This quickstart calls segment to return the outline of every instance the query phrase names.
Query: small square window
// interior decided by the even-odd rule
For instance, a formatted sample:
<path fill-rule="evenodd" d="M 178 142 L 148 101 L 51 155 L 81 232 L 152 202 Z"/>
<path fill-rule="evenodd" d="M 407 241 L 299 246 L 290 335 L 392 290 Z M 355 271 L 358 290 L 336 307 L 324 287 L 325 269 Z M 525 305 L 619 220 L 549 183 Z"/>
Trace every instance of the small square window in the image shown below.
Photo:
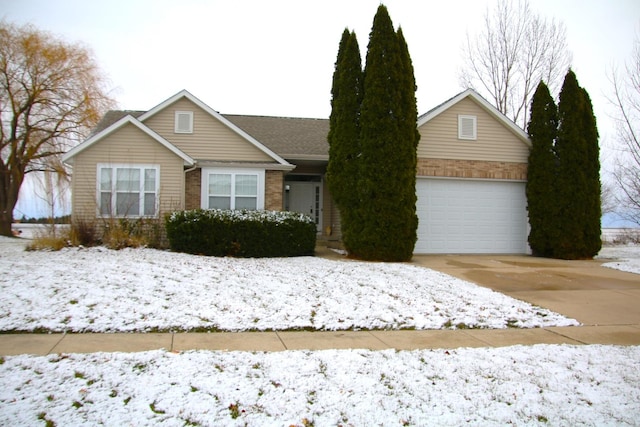
<path fill-rule="evenodd" d="M 175 124 L 174 133 L 193 133 L 193 112 L 189 111 L 175 111 Z"/>
<path fill-rule="evenodd" d="M 477 117 L 468 115 L 458 115 L 458 139 L 471 140 L 477 140 Z"/>

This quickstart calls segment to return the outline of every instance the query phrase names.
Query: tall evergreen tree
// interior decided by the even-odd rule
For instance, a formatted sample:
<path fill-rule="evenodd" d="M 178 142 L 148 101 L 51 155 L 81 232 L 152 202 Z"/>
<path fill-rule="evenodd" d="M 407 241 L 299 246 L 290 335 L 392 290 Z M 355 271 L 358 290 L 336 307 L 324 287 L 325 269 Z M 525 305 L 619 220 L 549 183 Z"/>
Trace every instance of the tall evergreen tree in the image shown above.
<path fill-rule="evenodd" d="M 397 34 L 399 50 L 402 67 L 399 84 L 401 100 L 398 117 L 399 122 L 397 139 L 402 147 L 398 152 L 398 161 L 403 169 L 399 171 L 402 175 L 403 188 L 399 190 L 403 192 L 399 206 L 403 210 L 398 212 L 405 222 L 401 239 L 407 239 L 400 242 L 399 247 L 407 260 L 411 259 L 417 238 L 418 218 L 416 210 L 417 197 L 416 190 L 417 158 L 417 148 L 421 137 L 417 127 L 418 116 L 416 95 L 417 87 L 415 79 L 413 65 L 402 29 L 398 28 Z"/>
<path fill-rule="evenodd" d="M 554 244 L 554 257 L 566 259 L 580 259 L 591 258 L 597 254 L 601 247 L 600 232 L 600 218 L 601 214 L 600 201 L 599 160 L 598 133 L 590 99 L 586 91 L 579 86 L 575 73 L 570 70 L 567 74 L 562 87 L 558 109 L 559 119 L 558 136 L 555 149 L 558 160 L 557 198 L 559 233 L 558 239 Z"/>
<path fill-rule="evenodd" d="M 385 6 L 379 5 L 370 35 L 364 74 L 364 95 L 361 106 L 360 119 L 360 140 L 361 154 L 359 170 L 360 216 L 360 227 L 351 249 L 352 255 L 361 259 L 392 261 L 405 261 L 411 259 L 417 236 L 417 218 L 415 205 L 416 139 L 415 81 L 412 75 L 408 77 L 410 58 L 403 38 L 396 33 Z"/>
<path fill-rule="evenodd" d="M 591 98 L 586 90 L 582 87 L 583 107 L 583 136 L 586 141 L 587 150 L 585 154 L 585 166 L 587 175 L 588 191 L 589 196 L 587 208 L 588 214 L 584 234 L 586 251 L 585 256 L 591 258 L 598 254 L 602 246 L 601 231 L 601 223 L 602 211 L 599 150 L 599 133 L 597 129 L 597 124 L 593 109 Z"/>
<path fill-rule="evenodd" d="M 545 83 L 541 80 L 532 99 L 530 120 L 527 129 L 532 146 L 528 161 L 528 178 L 526 186 L 526 191 L 530 229 L 528 241 L 534 255 L 541 256 L 553 256 L 553 247 L 552 243 L 557 237 L 558 228 L 556 224 L 557 220 L 556 208 L 558 203 L 555 196 L 555 184 L 557 176 L 557 160 L 554 149 L 558 126 L 558 114 L 557 107 Z"/>
<path fill-rule="evenodd" d="M 403 101 L 402 106 L 407 109 L 401 116 L 405 123 L 403 129 L 407 131 L 407 139 L 413 136 L 415 149 L 410 151 L 411 156 L 415 159 L 417 168 L 417 149 L 421 136 L 417 128 L 417 121 L 418 119 L 416 95 L 417 87 L 414 74 L 414 70 L 406 41 L 401 28 L 399 28 L 397 34 L 403 68 L 402 74 L 404 86 L 402 90 Z M 414 181 L 415 186 L 415 174 L 413 174 Z"/>
<path fill-rule="evenodd" d="M 359 120 L 360 110 L 363 94 L 363 75 L 360 52 L 355 33 L 344 30 L 340 44 L 333 77 L 330 123 L 330 128 L 328 136 L 329 146 L 329 161 L 327 169 L 327 179 L 329 188 L 341 214 L 341 227 L 343 243 L 348 251 L 351 247 L 352 237 L 357 234 L 359 225 L 358 214 L 360 205 L 357 182 L 359 174 L 358 163 L 360 152 L 359 137 L 360 127 Z"/>

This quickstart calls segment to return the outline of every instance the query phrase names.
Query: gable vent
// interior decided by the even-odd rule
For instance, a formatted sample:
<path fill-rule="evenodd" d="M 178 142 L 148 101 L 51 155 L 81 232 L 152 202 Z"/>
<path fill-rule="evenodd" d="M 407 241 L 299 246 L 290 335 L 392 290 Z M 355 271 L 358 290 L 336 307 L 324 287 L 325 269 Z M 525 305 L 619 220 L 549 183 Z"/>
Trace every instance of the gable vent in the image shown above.
<path fill-rule="evenodd" d="M 458 115 L 458 139 L 477 140 L 477 116 L 462 115 Z"/>
<path fill-rule="evenodd" d="M 193 112 L 187 111 L 176 111 L 175 114 L 175 130 L 174 128 L 175 133 L 193 133 Z"/>

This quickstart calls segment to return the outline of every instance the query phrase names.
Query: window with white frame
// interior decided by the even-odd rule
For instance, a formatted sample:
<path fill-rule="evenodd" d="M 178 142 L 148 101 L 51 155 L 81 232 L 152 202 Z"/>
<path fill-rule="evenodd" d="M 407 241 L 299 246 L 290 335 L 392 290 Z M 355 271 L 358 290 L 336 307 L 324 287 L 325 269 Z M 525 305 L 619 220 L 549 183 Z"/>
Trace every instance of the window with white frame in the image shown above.
<path fill-rule="evenodd" d="M 102 216 L 125 217 L 153 217 L 157 215 L 158 206 L 159 166 L 155 165 L 108 165 L 100 164 L 98 168 L 98 213 Z"/>
<path fill-rule="evenodd" d="M 206 209 L 246 209 L 251 210 L 264 209 L 264 170 L 250 169 L 226 169 L 210 168 L 208 169 L 203 169 L 202 178 L 202 207 Z"/>
<path fill-rule="evenodd" d="M 477 140 L 477 117 L 470 115 L 458 115 L 458 138 L 468 140 Z"/>
<path fill-rule="evenodd" d="M 174 133 L 193 133 L 193 111 L 175 111 L 175 116 Z"/>

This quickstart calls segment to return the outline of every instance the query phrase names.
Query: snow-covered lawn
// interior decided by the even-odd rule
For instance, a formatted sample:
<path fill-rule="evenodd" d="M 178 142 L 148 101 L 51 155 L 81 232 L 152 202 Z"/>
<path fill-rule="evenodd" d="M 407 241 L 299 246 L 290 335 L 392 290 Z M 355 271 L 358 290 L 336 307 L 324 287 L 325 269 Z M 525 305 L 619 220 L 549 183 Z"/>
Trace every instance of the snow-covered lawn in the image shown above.
<path fill-rule="evenodd" d="M 616 260 L 602 265 L 605 267 L 616 269 L 633 273 L 640 274 L 640 245 L 623 245 L 621 246 L 607 246 L 603 247 L 598 256 L 599 259 L 614 259 Z"/>
<path fill-rule="evenodd" d="M 70 354 L 39 357 L 25 355 L 0 358 L 0 425 L 36 425 L 237 426 L 490 425 L 637 425 L 640 418 L 640 347 L 535 345 L 493 348 L 405 351 L 332 350 L 261 353 L 212 351 Z M 285 329 L 302 327 L 324 329 L 413 327 L 438 328 L 461 323 L 478 327 L 527 327 L 576 324 L 571 320 L 430 270 L 399 264 L 339 262 L 311 258 L 256 260 L 207 258 L 142 249 L 116 252 L 103 249 L 71 249 L 55 253 L 26 252 L 12 240 L 0 239 L 0 330 L 46 328 L 57 330 L 130 331 L 154 328 Z M 627 265 L 640 258 L 640 251 L 626 251 Z"/>
<path fill-rule="evenodd" d="M 48 420 L 59 426 L 81 425 L 136 426 L 354 426 L 561 425 L 572 426 L 637 425 L 640 418 L 640 347 L 536 345 L 488 349 L 401 351 L 332 350 L 312 352 L 293 351 L 270 353 L 189 351 L 180 354 L 158 351 L 132 354 L 114 353 L 55 355 L 44 357 L 19 356 L 6 358 L 0 368 L 0 425 L 43 425 Z"/>
<path fill-rule="evenodd" d="M 71 248 L 56 252 L 24 252 L 16 244 L 0 243 L 0 271 L 7 272 L 0 277 L 0 330 L 101 332 L 167 330 L 223 330 L 227 331 L 309 329 L 327 330 L 412 328 L 419 329 L 436 329 L 462 327 L 487 328 L 564 326 L 577 325 L 577 321 L 438 272 L 406 264 L 344 262 L 312 257 L 261 259 L 214 258 L 147 249 L 110 250 L 103 248 Z"/>

